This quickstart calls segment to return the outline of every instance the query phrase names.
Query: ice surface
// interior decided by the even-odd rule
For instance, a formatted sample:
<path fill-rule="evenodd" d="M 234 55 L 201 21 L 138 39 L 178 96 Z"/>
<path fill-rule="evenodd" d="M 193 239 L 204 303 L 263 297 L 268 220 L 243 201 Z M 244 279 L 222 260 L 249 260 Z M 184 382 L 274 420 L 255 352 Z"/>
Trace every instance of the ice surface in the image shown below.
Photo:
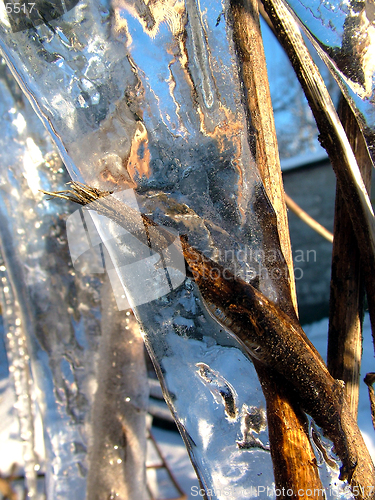
<path fill-rule="evenodd" d="M 5 309 L 5 329 L 7 333 L 5 337 L 5 343 L 7 348 L 9 368 L 13 380 L 16 398 L 14 405 L 18 415 L 20 436 L 23 444 L 24 470 L 25 472 L 25 486 L 27 489 L 27 498 L 34 500 L 37 498 L 37 471 L 40 467 L 35 450 L 35 431 L 34 427 L 35 413 L 35 407 L 33 399 L 33 383 L 30 375 L 29 362 L 29 355 L 26 343 L 26 339 L 21 324 L 21 319 L 20 308 L 15 296 L 3 262 L 0 267 L 2 287 L 1 291 L 2 295 L 1 301 Z"/>
<path fill-rule="evenodd" d="M 66 178 L 60 162 L 47 135 L 40 126 L 28 104 L 25 109 L 14 82 L 3 63 L 1 76 L 3 116 L 1 124 L 1 183 L 0 187 L 2 224 L 1 229 L 1 249 L 4 259 L 3 281 L 8 279 L 8 286 L 4 288 L 3 314 L 7 333 L 15 328 L 19 330 L 27 347 L 34 379 L 37 385 L 38 403 L 42 410 L 49 463 L 46 472 L 51 495 L 60 498 L 72 491 L 72 499 L 80 492 L 85 490 L 85 478 L 81 473 L 85 466 L 84 439 L 85 414 L 88 409 L 89 380 L 94 376 L 90 369 L 85 375 L 79 369 L 85 355 L 90 355 L 78 341 L 80 330 L 85 329 L 89 335 L 85 338 L 95 343 L 99 333 L 93 311 L 87 315 L 76 313 L 76 317 L 68 313 L 69 301 L 85 301 L 85 283 L 76 283 L 83 293 L 80 297 L 74 290 L 68 299 L 68 291 L 75 286 L 62 228 L 63 222 L 52 208 L 44 203 L 38 190 L 44 186 L 60 186 Z M 18 366 L 18 376 L 25 377 L 30 365 Z M 8 301 L 7 293 L 13 294 L 12 300 Z M 80 493 L 76 498 L 84 498 L 84 494 Z M 76 324 L 78 339 L 74 334 Z"/>
<path fill-rule="evenodd" d="M 219 3 L 206 0 L 180 2 L 173 0 L 151 2 L 94 0 L 90 2 L 82 1 L 58 18 L 43 23 L 42 19 L 21 31 L 3 11 L 0 26 L 0 44 L 7 62 L 55 141 L 72 177 L 99 188 L 120 191 L 133 188 L 140 209 L 158 223 L 188 236 L 190 244 L 244 279 L 257 281 L 260 290 L 277 303 L 285 306 L 285 264 L 276 240 L 274 215 L 263 190 L 249 144 L 254 141 L 242 105 L 241 85 L 228 14 L 228 2 Z M 169 405 L 175 417 L 197 472 L 210 498 L 247 499 L 255 485 L 272 486 L 273 478 L 264 413 L 265 403 L 252 363 L 238 343 L 208 314 L 196 286 L 189 278 L 146 304 L 138 300 L 153 287 L 157 273 L 133 273 L 133 282 L 125 281 L 119 271 L 118 276 L 142 328 L 146 344 L 153 359 Z M 76 379 L 89 351 L 72 334 L 62 348 L 75 347 L 59 369 L 60 406 L 73 410 L 69 415 L 78 426 L 82 424 L 90 398 Z M 116 226 L 107 224 L 104 244 L 117 270 L 125 255 L 139 258 L 133 266 L 143 266 L 144 248 L 132 240 L 119 242 Z M 27 276 L 36 283 L 45 278 L 44 270 L 32 266 Z M 59 279 L 49 293 L 65 290 Z M 81 474 L 85 475 L 86 465 L 77 457 Z M 274 280 L 268 274 L 275 267 L 279 274 Z M 61 249 L 53 248 L 55 260 Z M 98 233 L 105 233 L 96 221 Z M 271 497 L 267 489 L 260 496 Z M 61 205 L 61 214 L 69 209 Z"/>
<path fill-rule="evenodd" d="M 29 433 L 25 471 L 36 473 L 38 464 L 33 454 L 33 415 L 25 413 L 31 403 L 27 377 L 30 367 L 36 386 L 36 398 L 41 411 L 47 451 L 46 471 L 47 483 L 47 497 L 54 500 L 70 498 L 75 500 L 121 493 L 123 498 L 134 496 L 142 500 L 145 494 L 143 478 L 144 466 L 145 417 L 148 397 L 143 345 L 138 329 L 124 311 L 119 319 L 110 293 L 102 291 L 102 280 L 89 269 L 76 274 L 71 261 L 66 234 L 64 217 L 60 215 L 62 205 L 46 199 L 37 189 L 57 190 L 63 188 L 68 178 L 48 135 L 29 104 L 25 100 L 3 63 L 0 78 L 2 89 L 0 104 L 2 108 L 0 167 L 0 209 L 3 221 L 0 231 L 0 245 L 5 264 L 2 268 L 3 312 L 11 364 L 20 402 L 19 407 L 22 436 Z M 87 496 L 87 476 L 97 493 Z M 32 485 L 29 480 L 29 496 L 34 498 Z M 133 436 L 124 443 L 126 432 Z M 75 208 L 65 206 L 66 213 Z"/>
<path fill-rule="evenodd" d="M 23 462 L 22 451 L 22 444 L 19 438 L 19 431 L 16 414 L 14 408 L 14 391 L 7 376 L 5 362 L 3 358 L 0 367 L 2 375 L 0 382 L 0 440 L 2 452 L 0 456 L 0 470 L 2 474 L 8 474 L 11 463 L 17 463 L 22 467 Z M 199 486 L 193 469 L 190 464 L 183 442 L 176 433 L 153 427 L 152 432 L 163 452 L 165 458 L 172 471 L 180 485 L 190 500 L 198 497 Z M 375 459 L 375 437 L 372 425 L 370 407 L 366 385 L 361 382 L 358 420 L 359 426 L 364 437 L 373 459 Z M 326 334 L 328 326 L 328 319 L 326 318 L 318 322 L 305 326 L 306 331 L 311 339 L 318 348 L 322 356 L 326 356 Z M 373 352 L 370 323 L 368 314 L 366 313 L 364 323 L 364 354 L 362 366 L 362 375 L 371 370 L 373 365 Z M 43 459 L 43 443 L 41 439 L 42 433 L 37 434 L 38 451 Z M 148 454 L 147 464 L 155 464 L 155 459 L 154 455 Z M 154 484 L 154 474 L 150 470 L 148 476 L 150 484 Z"/>
<path fill-rule="evenodd" d="M 268 445 L 268 434 L 266 430 L 265 411 L 263 395 L 256 379 L 255 370 L 238 348 L 225 348 L 212 342 L 212 338 L 206 339 L 202 342 L 174 336 L 168 342 L 170 351 L 162 364 L 169 390 L 174 395 L 173 406 L 177 414 L 181 415 L 181 422 L 187 433 L 191 449 L 197 463 L 201 463 L 200 469 L 205 472 L 204 479 L 218 491 L 228 490 L 230 498 L 246 499 L 246 495 L 243 490 L 251 486 L 255 487 L 273 484 L 272 463 Z M 249 414 L 249 407 L 261 417 L 263 415 L 264 425 L 253 430 L 253 440 L 249 439 L 243 427 L 244 420 Z M 183 369 L 195 373 L 195 378 L 178 378 L 177 374 Z M 201 395 L 194 405 L 190 404 L 197 393 Z M 184 353 L 183 366 L 179 355 L 182 351 Z"/>

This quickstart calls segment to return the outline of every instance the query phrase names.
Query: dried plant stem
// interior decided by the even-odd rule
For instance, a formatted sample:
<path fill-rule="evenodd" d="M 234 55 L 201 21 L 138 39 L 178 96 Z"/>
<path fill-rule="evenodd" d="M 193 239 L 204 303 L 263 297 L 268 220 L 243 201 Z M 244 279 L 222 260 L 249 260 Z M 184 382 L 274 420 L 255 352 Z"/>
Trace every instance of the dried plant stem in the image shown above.
<path fill-rule="evenodd" d="M 124 311 L 117 311 L 114 295 L 111 291 L 111 287 L 108 276 L 104 276 L 101 290 L 101 319 L 103 335 L 99 346 L 98 359 L 98 381 L 94 399 L 92 404 L 91 419 L 92 433 L 88 448 L 87 499 L 106 499 L 112 496 L 111 492 L 116 490 L 116 495 L 125 500 L 144 500 L 148 499 L 145 481 L 146 445 L 146 420 L 149 392 L 144 354 L 144 345 L 138 325 L 133 315 L 126 315 Z"/>
<path fill-rule="evenodd" d="M 375 373 L 367 373 L 365 379 L 364 377 L 364 381 L 368 387 L 368 390 L 370 402 L 372 421 L 372 423 L 375 430 L 375 394 L 373 386 L 373 384 L 375 381 Z"/>
<path fill-rule="evenodd" d="M 345 382 L 345 390 L 353 416 L 356 418 L 358 409 L 360 367 L 362 352 L 362 329 L 364 289 L 364 282 L 361 270 L 360 254 L 352 224 L 341 190 L 338 186 L 336 192 L 335 219 L 335 237 L 333 247 L 328 344 L 327 366 L 332 376 Z M 346 101 L 341 99 L 339 111 L 340 116 L 362 173 L 367 189 L 371 188 L 371 177 L 372 163 L 367 150 L 366 144 L 354 115 Z"/>
<path fill-rule="evenodd" d="M 333 234 L 313 218 L 306 212 L 289 196 L 285 192 L 285 199 L 287 207 L 294 213 L 304 222 L 310 227 L 324 238 L 332 243 L 333 241 Z"/>
<path fill-rule="evenodd" d="M 13 481 L 16 479 L 14 472 L 16 468 L 16 464 L 13 464 L 11 469 L 11 473 L 8 477 L 4 477 L 0 476 L 0 493 L 3 495 L 4 499 L 15 500 L 17 500 L 18 496 L 16 492 L 13 489 L 11 483 Z"/>
<path fill-rule="evenodd" d="M 256 141 L 255 147 L 256 151 L 256 162 L 267 194 L 277 215 L 277 225 L 280 238 L 280 246 L 288 266 L 290 278 L 290 292 L 295 310 L 297 311 L 297 304 L 292 257 L 287 214 L 285 205 L 283 185 L 271 99 L 269 88 L 266 63 L 259 21 L 258 3 L 253 0 L 232 0 L 231 9 L 234 37 L 240 65 L 241 77 L 243 82 L 247 109 L 251 119 L 251 127 L 255 129 Z"/>
<path fill-rule="evenodd" d="M 264 8 L 275 28 L 276 35 L 287 53 L 291 61 L 308 100 L 319 129 L 321 143 L 326 149 L 337 177 L 339 187 L 344 198 L 355 232 L 365 272 L 368 277 L 367 284 L 367 291 L 370 301 L 374 300 L 375 294 L 375 286 L 373 278 L 375 271 L 375 225 L 373 213 L 370 201 L 354 155 L 324 83 L 305 45 L 297 25 L 289 12 L 280 0 L 263 0 Z M 351 485 L 353 489 L 365 485 L 359 468 L 353 474 Z M 375 309 L 370 312 L 373 331 L 375 331 Z M 368 491 L 366 495 L 373 499 L 374 494 Z"/>
<path fill-rule="evenodd" d="M 282 250 L 287 261 L 291 277 L 289 287 L 284 287 L 282 294 L 286 297 L 291 297 L 290 303 L 285 304 L 285 312 L 297 311 L 297 304 L 290 241 L 279 157 L 264 53 L 259 21 L 258 6 L 256 0 L 231 0 L 231 12 L 233 19 L 233 33 L 240 64 L 246 97 L 248 112 L 256 134 L 256 160 L 265 189 L 277 215 L 277 226 Z M 315 461 L 315 457 L 300 410 L 286 384 L 275 375 L 271 369 L 254 362 L 267 402 L 267 415 L 270 432 L 270 439 L 276 486 L 282 491 L 290 490 L 294 491 L 294 498 L 298 498 L 297 490 L 320 490 L 322 487 Z"/>
<path fill-rule="evenodd" d="M 370 200 L 355 157 L 320 73 L 310 55 L 295 21 L 281 0 L 263 0 L 264 9 L 275 28 L 275 33 L 290 59 L 314 115 L 320 134 L 319 138 L 329 157 L 336 175 L 339 186 L 344 198 L 348 213 L 351 219 L 361 256 L 361 263 L 363 267 L 366 279 L 366 289 L 368 298 L 373 337 L 375 333 L 375 281 L 373 277 L 375 273 L 375 220 Z"/>

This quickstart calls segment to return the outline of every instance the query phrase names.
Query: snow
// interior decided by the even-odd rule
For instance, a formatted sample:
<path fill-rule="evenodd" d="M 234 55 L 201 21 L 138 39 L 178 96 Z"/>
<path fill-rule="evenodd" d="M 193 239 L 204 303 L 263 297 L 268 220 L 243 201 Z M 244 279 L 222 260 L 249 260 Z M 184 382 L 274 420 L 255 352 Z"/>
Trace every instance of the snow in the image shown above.
<path fill-rule="evenodd" d="M 12 464 L 19 464 L 18 472 L 22 471 L 22 444 L 19 437 L 19 429 L 16 412 L 14 406 L 15 398 L 11 382 L 7 372 L 6 359 L 3 354 L 4 350 L 0 347 L 0 474 L 9 474 Z M 152 433 L 158 444 L 166 461 L 174 476 L 189 500 L 199 497 L 199 485 L 182 440 L 178 432 L 152 427 Z M 361 375 L 361 383 L 358 418 L 358 423 L 370 452 L 375 462 L 375 434 L 372 426 L 367 386 L 362 382 L 365 374 L 374 370 L 374 355 L 369 318 L 366 314 L 364 323 L 363 340 L 363 357 Z M 326 351 L 328 323 L 327 318 L 304 327 L 307 334 L 324 358 L 326 358 Z M 166 488 L 159 485 L 159 491 L 154 483 L 158 473 L 155 469 L 148 469 L 148 479 L 158 493 L 165 495 Z M 43 445 L 40 419 L 37 421 L 37 429 L 36 434 L 38 437 L 37 450 L 41 455 Z M 158 459 L 155 450 L 149 450 L 148 455 L 148 464 L 157 463 Z M 164 483 L 169 482 L 169 488 L 171 488 L 170 480 L 164 477 Z M 161 475 L 158 480 L 163 483 Z"/>

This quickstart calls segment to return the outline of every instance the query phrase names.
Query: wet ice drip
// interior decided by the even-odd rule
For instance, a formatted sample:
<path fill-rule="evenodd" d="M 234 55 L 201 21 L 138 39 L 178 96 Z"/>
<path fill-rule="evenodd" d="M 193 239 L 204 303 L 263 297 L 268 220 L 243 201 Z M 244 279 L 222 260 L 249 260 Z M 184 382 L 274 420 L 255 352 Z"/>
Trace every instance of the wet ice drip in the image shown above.
<path fill-rule="evenodd" d="M 27 498 L 31 500 L 37 500 L 37 473 L 40 468 L 40 463 L 35 451 L 35 431 L 34 427 L 35 413 L 35 403 L 33 400 L 33 383 L 30 373 L 30 359 L 27 347 L 25 334 L 23 329 L 19 305 L 14 294 L 3 260 L 0 257 L 0 264 L 1 294 L 0 299 L 2 306 L 2 313 L 5 332 L 5 340 L 9 366 L 9 370 L 14 384 L 16 399 L 15 403 L 20 425 L 20 436 L 23 443 L 23 453 L 25 477 L 25 487 L 27 490 Z"/>
<path fill-rule="evenodd" d="M 335 496 L 344 499 L 351 499 L 355 496 L 351 490 L 347 482 L 339 481 L 339 469 L 342 464 L 336 454 L 331 441 L 325 437 L 322 431 L 314 422 L 310 417 L 308 417 L 309 427 L 309 432 L 310 440 L 313 446 L 314 451 L 319 469 L 319 473 L 322 483 L 323 488 L 325 488 L 326 496 Z"/>

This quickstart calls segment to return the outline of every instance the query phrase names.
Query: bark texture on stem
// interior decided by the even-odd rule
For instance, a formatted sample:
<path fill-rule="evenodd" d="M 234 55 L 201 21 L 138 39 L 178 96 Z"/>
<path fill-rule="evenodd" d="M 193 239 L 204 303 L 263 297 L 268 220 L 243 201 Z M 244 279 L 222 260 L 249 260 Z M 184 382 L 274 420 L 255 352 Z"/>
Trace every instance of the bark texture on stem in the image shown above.
<path fill-rule="evenodd" d="M 297 302 L 290 240 L 283 185 L 272 105 L 268 82 L 266 63 L 260 27 L 258 5 L 255 0 L 231 0 L 231 9 L 234 37 L 240 64 L 246 102 L 244 102 L 250 116 L 251 128 L 255 131 L 256 139 L 255 149 L 257 166 L 268 196 L 276 213 L 281 249 L 288 265 L 290 280 L 290 291 L 294 307 L 297 312 Z"/>
<path fill-rule="evenodd" d="M 256 360 L 255 366 L 263 364 L 268 381 L 275 380 L 281 391 L 286 388 L 295 394 L 289 400 L 297 403 L 295 414 L 304 409 L 333 441 L 337 454 L 341 460 L 340 477 L 349 481 L 358 499 L 374 499 L 375 495 L 370 489 L 362 486 L 374 484 L 375 474 L 373 464 L 361 434 L 347 404 L 342 384 L 331 376 L 321 357 L 304 333 L 298 321 L 286 313 L 252 285 L 228 272 L 224 273 L 224 268 L 189 245 L 187 236 L 180 236 L 180 243 L 189 274 L 195 281 L 208 309 L 223 327 L 230 329 L 246 348 L 250 357 Z M 139 235 L 137 220 L 138 212 L 105 192 L 76 183 L 72 183 L 72 190 L 47 194 L 63 198 L 85 205 L 90 203 L 90 208 L 117 222 L 124 228 Z M 171 240 L 172 246 L 176 236 L 142 213 L 144 227 L 159 229 L 155 232 L 154 251 L 167 248 L 166 242 Z M 306 497 L 304 487 L 295 476 L 291 477 L 276 461 L 275 465 L 283 480 L 284 485 L 293 484 L 294 499 L 298 495 Z M 270 395 L 268 405 L 274 400 L 276 391 L 267 392 L 264 372 L 258 370 L 266 396 Z M 287 442 L 288 448 L 282 452 L 286 460 L 295 458 L 293 447 Z M 298 471 L 301 463 L 294 459 L 295 467 L 288 469 Z M 280 434 L 279 429 L 272 429 L 271 436 Z M 258 196 L 264 198 L 263 187 L 258 191 Z M 215 267 L 219 272 L 211 272 Z"/>
<path fill-rule="evenodd" d="M 358 406 L 360 369 L 362 352 L 362 331 L 364 288 L 363 274 L 361 273 L 360 254 L 351 220 L 341 190 L 337 187 L 336 194 L 334 236 L 331 283 L 327 365 L 332 377 L 345 381 L 345 390 L 353 416 L 357 418 Z M 371 177 L 372 163 L 363 137 L 355 117 L 346 101 L 342 99 L 340 105 L 339 114 L 361 171 L 367 190 L 371 188 Z"/>
<path fill-rule="evenodd" d="M 291 309 L 297 310 L 297 305 L 289 234 L 283 187 L 273 115 L 263 45 L 260 30 L 258 6 L 255 0 L 231 0 L 231 10 L 234 39 L 241 69 L 247 107 L 251 125 L 255 129 L 256 139 L 256 161 L 268 196 L 277 215 L 277 227 L 282 251 L 288 264 L 291 279 L 288 286 L 283 290 L 284 294 L 291 299 L 284 309 L 288 314 L 292 313 Z M 254 363 L 267 401 L 267 415 L 269 426 L 269 433 L 276 485 L 282 491 L 293 490 L 293 498 L 298 498 L 298 490 L 311 488 L 317 490 L 322 487 L 315 461 L 315 457 L 301 413 L 292 396 L 284 388 L 285 383 L 281 382 L 272 370 Z M 305 465 L 301 477 L 301 464 Z"/>
<path fill-rule="evenodd" d="M 336 174 L 339 187 L 343 195 L 348 212 L 350 216 L 358 244 L 365 273 L 368 278 L 366 282 L 370 308 L 375 296 L 375 282 L 373 278 L 375 271 L 375 225 L 373 213 L 367 192 L 354 155 L 324 83 L 305 45 L 297 25 L 281 0 L 263 0 L 264 7 L 275 28 L 277 36 L 287 53 L 291 61 L 308 100 L 320 132 L 320 141 L 327 151 Z M 353 492 L 360 490 L 363 498 L 374 498 L 375 494 L 365 488 L 368 483 L 374 484 L 374 471 L 370 457 L 366 458 L 361 453 L 358 457 L 358 463 L 350 482 Z M 375 309 L 370 310 L 373 333 L 375 330 Z M 354 432 L 355 422 L 354 420 L 347 425 L 347 433 Z"/>
<path fill-rule="evenodd" d="M 290 498 L 299 498 L 295 485 L 306 492 L 304 498 L 309 499 L 313 498 L 316 500 L 325 498 L 323 490 L 318 488 L 318 482 L 311 484 L 311 478 L 318 475 L 318 469 L 316 458 L 306 451 L 306 443 L 305 436 L 308 432 L 308 422 L 304 413 L 294 406 L 293 427 L 285 424 L 291 421 L 289 400 L 294 397 L 285 385 L 281 386 L 273 375 L 262 377 L 262 388 L 267 398 L 267 411 L 270 441 L 277 444 L 271 451 L 273 461 L 280 465 L 274 470 L 276 485 L 284 484 L 285 490 L 291 489 L 295 494 Z M 290 460 L 289 454 L 284 451 L 293 448 L 294 459 Z M 263 366 L 256 362 L 257 373 L 262 373 Z M 311 490 L 311 497 L 307 494 Z"/>

